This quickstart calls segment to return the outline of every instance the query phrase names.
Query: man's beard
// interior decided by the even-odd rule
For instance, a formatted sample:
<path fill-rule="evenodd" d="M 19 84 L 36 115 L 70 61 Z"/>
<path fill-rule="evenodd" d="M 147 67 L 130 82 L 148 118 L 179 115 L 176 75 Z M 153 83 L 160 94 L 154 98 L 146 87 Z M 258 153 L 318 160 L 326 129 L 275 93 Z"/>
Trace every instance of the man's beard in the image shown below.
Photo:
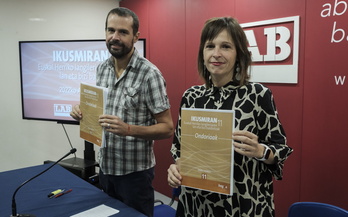
<path fill-rule="evenodd" d="M 120 41 L 111 41 L 107 43 L 107 47 L 112 56 L 116 58 L 117 59 L 123 58 L 124 57 L 132 51 L 132 46 L 128 47 L 123 43 Z M 116 50 L 111 48 L 112 45 L 116 45 L 120 47 L 120 48 Z M 133 39 L 132 42 L 133 44 Z"/>

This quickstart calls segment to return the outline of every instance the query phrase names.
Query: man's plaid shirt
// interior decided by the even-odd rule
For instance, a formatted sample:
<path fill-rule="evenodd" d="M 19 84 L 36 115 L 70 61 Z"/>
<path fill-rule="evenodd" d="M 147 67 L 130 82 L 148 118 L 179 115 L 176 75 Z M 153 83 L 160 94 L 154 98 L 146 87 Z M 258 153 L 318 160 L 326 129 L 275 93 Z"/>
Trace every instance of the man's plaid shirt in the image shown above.
<path fill-rule="evenodd" d="M 105 114 L 115 115 L 122 119 L 126 123 L 133 125 L 137 125 L 148 126 L 156 123 L 153 115 L 160 113 L 170 108 L 169 100 L 166 91 L 166 83 L 161 73 L 158 68 L 146 59 L 140 56 L 136 50 L 135 50 L 131 59 L 126 69 L 118 80 L 115 75 L 114 60 L 112 56 L 97 67 L 97 85 L 108 88 L 109 90 Z M 127 136 L 118 136 L 112 133 L 105 132 L 106 147 L 101 147 L 99 155 L 99 164 L 104 174 L 115 175 L 124 175 L 132 172 L 145 170 L 155 166 L 155 158 L 153 150 L 153 141 L 146 140 Z"/>

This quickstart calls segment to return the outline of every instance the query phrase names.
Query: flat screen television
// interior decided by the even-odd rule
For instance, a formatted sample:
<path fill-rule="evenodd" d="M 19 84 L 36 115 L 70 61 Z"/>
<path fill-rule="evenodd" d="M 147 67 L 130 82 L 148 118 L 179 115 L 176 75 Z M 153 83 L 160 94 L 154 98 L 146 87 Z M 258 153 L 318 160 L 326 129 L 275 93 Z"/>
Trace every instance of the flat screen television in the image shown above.
<path fill-rule="evenodd" d="M 82 82 L 96 85 L 96 68 L 101 62 L 110 57 L 110 55 L 106 47 L 105 40 L 62 40 L 58 41 L 19 41 L 20 70 L 21 78 L 22 114 L 23 119 L 50 121 L 61 123 L 79 124 L 69 116 L 74 105 L 78 104 L 80 100 L 80 83 Z M 141 39 L 134 45 L 140 54 L 145 57 L 145 49 L 146 43 L 145 39 Z"/>

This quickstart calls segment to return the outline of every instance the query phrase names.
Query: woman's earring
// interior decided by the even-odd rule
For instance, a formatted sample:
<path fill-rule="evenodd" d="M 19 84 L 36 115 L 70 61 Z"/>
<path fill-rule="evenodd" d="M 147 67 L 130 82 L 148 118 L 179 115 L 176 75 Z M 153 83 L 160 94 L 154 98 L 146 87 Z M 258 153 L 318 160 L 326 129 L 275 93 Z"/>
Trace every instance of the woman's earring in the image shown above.
<path fill-rule="evenodd" d="M 235 79 L 238 81 L 240 81 L 241 77 L 239 64 L 237 62 L 235 70 Z"/>
<path fill-rule="evenodd" d="M 240 71 L 239 63 L 236 63 L 235 73 L 239 73 Z"/>
<path fill-rule="evenodd" d="M 207 69 L 205 65 L 204 68 L 204 74 L 205 76 L 210 75 L 210 74 Z"/>

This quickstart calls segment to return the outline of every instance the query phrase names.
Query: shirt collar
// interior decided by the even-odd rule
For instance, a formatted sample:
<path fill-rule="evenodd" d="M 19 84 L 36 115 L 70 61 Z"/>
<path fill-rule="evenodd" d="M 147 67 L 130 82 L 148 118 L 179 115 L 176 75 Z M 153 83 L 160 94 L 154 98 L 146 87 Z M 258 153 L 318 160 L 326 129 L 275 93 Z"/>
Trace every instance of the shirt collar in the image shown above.
<path fill-rule="evenodd" d="M 224 95 L 227 94 L 229 94 L 238 88 L 239 88 L 238 82 L 230 81 L 223 86 L 221 87 L 217 87 L 212 84 L 211 79 L 210 82 L 212 85 L 211 87 L 206 90 L 206 95 L 214 95 L 217 91 L 221 91 Z"/>
<path fill-rule="evenodd" d="M 140 55 L 136 48 L 134 48 L 134 51 L 128 64 L 126 68 L 126 69 L 130 67 L 134 68 L 136 66 L 137 60 L 140 56 Z M 112 56 L 108 59 L 108 63 L 110 67 L 114 68 L 114 57 Z"/>

